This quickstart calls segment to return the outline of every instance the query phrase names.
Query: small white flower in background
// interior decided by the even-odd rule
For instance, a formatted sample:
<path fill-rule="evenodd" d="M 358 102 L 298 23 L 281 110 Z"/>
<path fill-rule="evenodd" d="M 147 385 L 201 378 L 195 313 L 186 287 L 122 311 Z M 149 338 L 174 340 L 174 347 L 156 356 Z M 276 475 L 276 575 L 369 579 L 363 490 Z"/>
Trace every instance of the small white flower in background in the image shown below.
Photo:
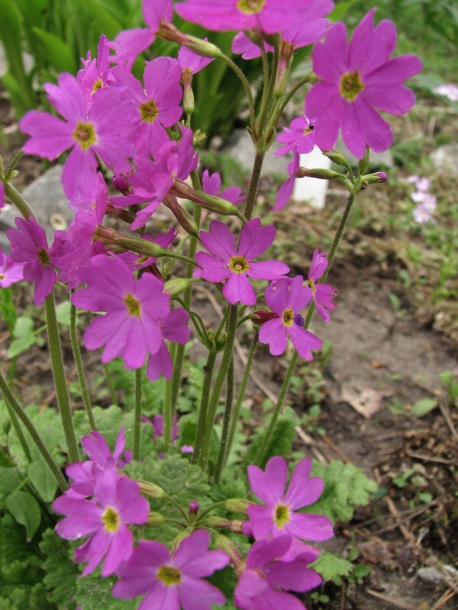
<path fill-rule="evenodd" d="M 415 222 L 416 222 L 420 224 L 424 224 L 431 220 L 432 216 L 430 211 L 429 210 L 425 208 L 423 204 L 420 204 L 414 208 L 413 213 L 414 218 Z"/>
<path fill-rule="evenodd" d="M 425 193 L 424 196 L 422 204 L 424 208 L 430 212 L 434 211 L 435 209 L 437 204 L 436 202 L 436 198 L 432 195 L 429 193 Z"/>
<path fill-rule="evenodd" d="M 458 86 L 454 84 L 443 84 L 433 89 L 433 93 L 447 97 L 450 101 L 457 102 L 458 100 Z"/>

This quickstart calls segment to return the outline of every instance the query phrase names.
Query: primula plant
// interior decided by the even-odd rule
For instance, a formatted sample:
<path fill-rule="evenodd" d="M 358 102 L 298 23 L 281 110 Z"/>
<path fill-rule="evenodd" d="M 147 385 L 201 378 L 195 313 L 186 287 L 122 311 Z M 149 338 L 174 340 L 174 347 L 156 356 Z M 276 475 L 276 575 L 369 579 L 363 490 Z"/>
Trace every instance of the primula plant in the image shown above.
<path fill-rule="evenodd" d="M 12 430 L 2 454 L 2 533 L 25 525 L 28 539 L 40 541 L 45 579 L 19 598 L 17 608 L 139 608 L 143 610 L 204 610 L 219 606 L 244 610 L 305 609 L 301 594 L 315 588 L 340 569 L 319 545 L 332 537 L 335 520 L 351 518 L 353 505 L 366 502 L 375 485 L 354 467 L 336 463 L 319 472 L 309 456 L 289 464 L 296 414 L 284 405 L 298 359 L 311 361 L 324 343 L 308 329 L 315 311 L 328 324 L 336 307 L 337 289 L 325 282 L 358 192 L 386 179 L 383 173 L 367 173 L 370 149 L 380 152 L 392 145 L 391 128 L 378 112 L 407 113 L 415 97 L 403 82 L 422 68 L 416 56 L 391 57 L 396 43 L 395 26 L 387 20 L 374 25 L 375 10 L 365 15 L 349 42 L 344 24 L 327 21 L 334 4 L 329 0 L 185 0 L 143 0 L 144 28 L 123 31 L 111 41 L 102 35 L 96 59 L 89 55 L 76 77 L 66 72 L 44 90 L 54 113 L 32 110 L 20 120 L 20 129 L 29 137 L 22 151 L 52 161 L 66 154 L 62 177 L 64 192 L 75 215 L 67 231 L 57 231 L 51 246 L 28 204 L 12 185 L 17 159 L 7 168 L 0 164 L 0 196 L 15 205 L 21 214 L 7 234 L 11 244 L 10 256 L 1 255 L 1 287 L 23 280 L 33 284 L 35 306 L 44 305 L 58 410 L 47 409 L 46 415 L 22 408 L 2 375 L 0 385 Z M 268 258 L 277 230 L 256 201 L 264 156 L 276 139 L 281 143 L 276 156 L 290 154 L 289 177 L 278 191 L 274 212 L 288 205 L 295 180 L 304 176 L 338 181 L 348 189 L 348 200 L 328 253 L 317 248 L 302 275 L 294 275 L 284 262 Z M 248 128 L 256 151 L 247 193 L 237 184 L 221 191 L 222 177 L 199 166 L 199 151 L 206 139 L 194 122 L 193 76 L 214 61 L 233 69 L 245 87 L 249 111 Z M 276 404 L 254 437 L 242 432 L 240 411 L 258 344 L 266 344 L 272 355 L 293 354 Z M 85 310 L 84 348 L 100 351 L 105 367 L 116 361 L 133 376 L 133 410 L 92 406 L 76 327 L 78 310 Z M 71 304 L 70 331 L 85 411 L 72 409 L 65 378 L 54 299 L 56 284 L 65 287 Z M 243 71 L 210 40 L 213 32 L 234 32 L 233 51 L 248 61 L 261 56 L 264 75 L 256 99 Z M 206 362 L 186 413 L 181 409 L 185 355 L 192 336 L 206 350 Z M 196 308 L 192 293 L 197 283 L 217 294 L 225 308 L 221 324 L 211 328 Z M 130 72 L 134 61 L 158 39 L 177 45 L 178 59 L 163 56 L 146 62 L 141 81 Z M 252 335 L 252 343 L 237 393 L 234 341 L 239 330 Z M 312 44 L 313 71 L 302 79 L 289 81 L 295 50 Z M 341 169 L 337 171 L 300 167 L 300 156 L 316 146 Z M 276 126 L 289 101 L 304 90 L 304 112 L 280 133 Z M 188 35 L 172 23 L 174 9 L 180 17 L 208 29 L 208 40 Z M 333 148 L 340 130 L 347 148 L 360 159 L 357 171 Z M 161 234 L 155 229 L 155 212 L 165 205 L 176 222 Z"/>

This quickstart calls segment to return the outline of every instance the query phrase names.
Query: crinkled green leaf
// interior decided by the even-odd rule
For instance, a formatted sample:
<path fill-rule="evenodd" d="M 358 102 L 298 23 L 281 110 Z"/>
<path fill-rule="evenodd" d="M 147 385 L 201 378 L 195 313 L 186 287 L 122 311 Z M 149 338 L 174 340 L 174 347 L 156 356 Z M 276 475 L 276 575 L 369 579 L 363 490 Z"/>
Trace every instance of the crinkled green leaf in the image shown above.
<path fill-rule="evenodd" d="M 317 559 L 316 561 L 308 566 L 313 569 L 321 575 L 326 582 L 338 576 L 346 576 L 350 575 L 353 569 L 353 564 L 342 557 L 328 552 L 323 552 Z"/>
<path fill-rule="evenodd" d="M 279 416 L 274 429 L 274 432 L 266 452 L 264 452 L 264 458 L 263 463 L 259 465 L 263 468 L 269 459 L 274 456 L 281 456 L 285 457 L 290 453 L 295 436 L 295 428 L 299 423 L 297 416 L 291 408 L 287 408 L 286 413 Z M 254 437 L 251 445 L 247 451 L 243 465 L 244 472 L 246 467 L 254 462 L 259 449 L 264 442 L 271 417 L 270 415 Z"/>
<path fill-rule="evenodd" d="M 52 473 L 47 465 L 42 458 L 30 463 L 28 469 L 28 475 L 31 482 L 32 483 L 42 499 L 46 502 L 50 503 L 54 500 L 57 487 L 57 483 Z"/>
<path fill-rule="evenodd" d="M 73 551 L 70 551 L 68 543 L 56 535 L 54 530 L 49 529 L 44 533 L 42 542 L 40 544 L 40 550 L 48 557 L 43 563 L 43 569 L 47 572 L 43 580 L 49 592 L 49 599 L 60 607 L 66 610 L 73 610 L 77 607 L 74 598 L 76 593 L 77 581 L 80 571 L 69 555 Z"/>
<path fill-rule="evenodd" d="M 319 500 L 314 504 L 307 507 L 301 511 L 314 514 L 323 514 L 329 517 L 333 522 L 337 520 L 346 521 L 352 518 L 355 506 L 367 504 L 372 493 L 376 492 L 377 484 L 373 480 L 368 478 L 362 471 L 351 464 L 345 464 L 339 461 L 332 462 L 326 467 L 314 462 L 313 475 L 321 477 L 325 482 L 324 490 Z"/>
<path fill-rule="evenodd" d="M 5 506 L 10 513 L 17 522 L 25 526 L 27 533 L 27 540 L 30 541 L 33 537 L 39 526 L 41 521 L 41 513 L 39 505 L 33 496 L 26 492 L 22 491 L 15 491 L 7 496 L 5 500 Z"/>
<path fill-rule="evenodd" d="M 77 583 L 76 602 L 85 610 L 134 610 L 138 607 L 141 597 L 134 600 L 123 600 L 115 598 L 111 595 L 111 590 L 114 584 L 117 580 L 115 577 L 103 578 L 97 573 L 94 575 L 90 575 L 84 578 L 78 579 Z"/>
<path fill-rule="evenodd" d="M 34 331 L 34 322 L 29 316 L 21 316 L 17 318 L 14 328 L 14 338 L 8 350 L 8 358 L 12 359 L 20 354 L 36 343 L 37 343 L 37 336 Z"/>

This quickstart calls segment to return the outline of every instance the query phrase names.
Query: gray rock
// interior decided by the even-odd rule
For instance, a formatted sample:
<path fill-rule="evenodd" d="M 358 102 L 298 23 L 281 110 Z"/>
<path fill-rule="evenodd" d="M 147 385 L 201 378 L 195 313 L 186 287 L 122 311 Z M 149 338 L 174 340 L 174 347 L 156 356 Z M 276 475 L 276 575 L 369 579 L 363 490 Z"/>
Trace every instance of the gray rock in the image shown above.
<path fill-rule="evenodd" d="M 248 132 L 243 129 L 235 129 L 229 137 L 220 152 L 228 154 L 243 167 L 251 172 L 255 156 L 255 148 Z M 266 154 L 264 160 L 261 175 L 276 174 L 288 178 L 288 172 L 287 170 L 289 162 L 293 159 L 292 155 L 286 155 L 278 158 L 274 156 L 274 151 L 282 145 L 276 142 Z"/>
<path fill-rule="evenodd" d="M 443 578 L 440 572 L 436 569 L 432 567 L 425 567 L 419 569 L 416 574 L 419 579 L 429 584 L 433 585 L 437 585 L 442 582 Z"/>
<path fill-rule="evenodd" d="M 378 169 L 382 167 L 389 168 L 394 166 L 394 160 L 389 149 L 383 152 L 377 153 L 370 150 L 370 156 L 369 167 L 372 169 Z M 359 159 L 349 152 L 343 141 L 342 137 L 339 133 L 339 137 L 335 146 L 335 147 L 347 160 L 352 166 L 358 166 Z"/>
<path fill-rule="evenodd" d="M 45 230 L 50 245 L 53 240 L 55 230 L 66 230 L 69 224 L 74 217 L 75 213 L 69 206 L 61 184 L 62 166 L 56 165 L 45 173 L 23 190 L 22 195 L 30 205 L 38 221 Z M 7 206 L 0 214 L 0 248 L 9 251 L 9 241 L 4 232 L 10 228 L 16 228 L 14 219 L 19 215 L 15 206 Z"/>
<path fill-rule="evenodd" d="M 431 159 L 438 171 L 438 172 L 451 177 L 458 177 L 458 144 L 453 144 L 449 145 L 445 145 L 440 147 L 431 154 Z"/>

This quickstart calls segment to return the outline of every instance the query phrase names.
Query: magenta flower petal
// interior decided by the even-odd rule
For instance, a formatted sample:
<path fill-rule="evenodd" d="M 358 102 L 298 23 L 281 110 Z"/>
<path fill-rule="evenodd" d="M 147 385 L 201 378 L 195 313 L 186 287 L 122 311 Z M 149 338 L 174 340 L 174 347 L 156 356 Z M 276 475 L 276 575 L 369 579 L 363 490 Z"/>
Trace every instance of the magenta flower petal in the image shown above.
<path fill-rule="evenodd" d="M 246 276 L 246 275 L 232 273 L 223 287 L 222 293 L 228 302 L 234 305 L 239 302 L 249 306 L 256 304 L 256 294 L 254 290 Z"/>
<path fill-rule="evenodd" d="M 30 111 L 20 120 L 19 125 L 20 130 L 24 133 L 33 135 L 26 143 L 23 148 L 25 154 L 37 155 L 51 160 L 55 159 L 66 150 L 74 145 L 74 140 L 72 137 L 72 129 L 69 124 L 54 116 L 44 112 L 34 111 Z"/>
<path fill-rule="evenodd" d="M 289 334 L 295 348 L 300 356 L 305 359 L 311 361 L 313 357 L 311 350 L 322 350 L 323 345 L 320 339 L 309 331 L 294 324 L 289 328 Z"/>
<path fill-rule="evenodd" d="M 320 541 L 328 540 L 334 535 L 333 530 L 332 523 L 329 518 L 322 515 L 307 514 L 301 513 L 293 513 L 291 517 L 290 523 L 288 523 L 287 530 L 291 535 L 307 539 L 315 542 Z"/>
<path fill-rule="evenodd" d="M 301 561 L 302 557 L 298 556 L 295 562 L 280 561 L 274 562 L 269 568 L 269 572 L 267 578 L 269 585 L 298 592 L 306 592 L 319 586 L 323 580 L 321 576 L 312 569 L 306 567 L 308 562 L 305 560 Z"/>
<path fill-rule="evenodd" d="M 205 252 L 200 252 L 196 254 L 196 261 L 202 269 L 201 275 L 205 280 L 213 282 L 221 282 L 230 276 L 231 272 L 221 260 L 216 258 Z"/>
<path fill-rule="evenodd" d="M 274 319 L 268 321 L 262 325 L 259 331 L 259 341 L 264 344 L 269 344 L 269 350 L 272 355 L 282 355 L 286 349 L 288 334 L 280 319 Z"/>
<path fill-rule="evenodd" d="M 223 222 L 216 220 L 212 220 L 210 224 L 210 232 L 201 232 L 200 235 L 203 245 L 215 256 L 226 263 L 236 252 L 234 244 L 234 237 L 227 226 Z"/>
<path fill-rule="evenodd" d="M 267 504 L 273 504 L 283 495 L 286 484 L 288 473 L 287 462 L 281 457 L 277 456 L 270 459 L 267 464 L 265 472 L 256 466 L 248 466 L 248 474 L 251 490 L 262 500 Z"/>
<path fill-rule="evenodd" d="M 158 352 L 149 355 L 146 374 L 149 381 L 157 381 L 163 374 L 167 381 L 171 378 L 173 371 L 173 363 L 168 348 L 163 340 Z"/>
<path fill-rule="evenodd" d="M 185 538 L 181 543 L 174 555 L 174 565 L 178 568 L 186 572 L 186 575 L 191 577 L 200 578 L 211 575 L 216 570 L 221 569 L 227 565 L 230 559 L 228 555 L 222 551 L 208 551 L 210 541 L 210 537 L 209 533 L 203 530 L 196 530 L 191 541 Z"/>
<path fill-rule="evenodd" d="M 279 277 L 286 274 L 290 271 L 289 267 L 281 261 L 270 260 L 268 261 L 255 262 L 250 263 L 250 268 L 245 275 L 254 279 L 267 280 L 275 280 Z"/>
<path fill-rule="evenodd" d="M 268 225 L 264 227 L 261 227 L 261 220 L 258 218 L 254 218 L 245 224 L 241 231 L 239 241 L 238 254 L 251 261 L 257 258 L 271 246 L 275 238 L 276 230 L 273 225 Z"/>
<path fill-rule="evenodd" d="M 121 563 L 129 558 L 132 553 L 133 545 L 133 535 L 129 528 L 121 524 L 116 536 L 114 536 L 106 553 L 103 568 L 101 574 L 104 577 L 109 576 L 115 572 Z"/>
<path fill-rule="evenodd" d="M 315 503 L 319 498 L 323 492 L 324 486 L 323 480 L 317 477 L 309 478 L 312 467 L 312 461 L 309 457 L 298 462 L 293 472 L 287 493 L 285 495 L 285 501 L 290 505 L 293 510 Z"/>
<path fill-rule="evenodd" d="M 142 28 L 135 28 L 137 29 L 125 30 L 120 32 L 112 43 L 109 43 L 110 48 L 114 49 L 115 53 L 111 59 L 120 65 L 125 63 L 128 70 L 131 68 L 137 56 L 149 47 L 154 42 L 155 36 L 153 30 Z"/>

